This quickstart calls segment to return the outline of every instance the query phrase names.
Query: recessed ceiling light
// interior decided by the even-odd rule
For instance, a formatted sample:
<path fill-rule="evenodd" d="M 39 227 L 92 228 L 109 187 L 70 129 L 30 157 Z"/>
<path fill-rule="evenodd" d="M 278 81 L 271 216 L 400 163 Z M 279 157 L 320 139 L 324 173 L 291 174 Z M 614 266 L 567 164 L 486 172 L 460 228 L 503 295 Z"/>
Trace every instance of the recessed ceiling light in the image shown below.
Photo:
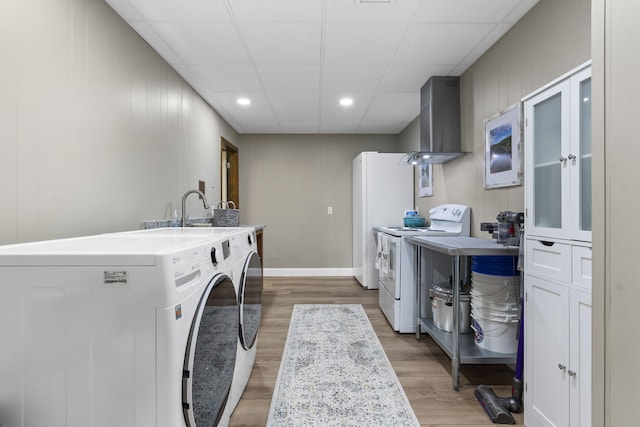
<path fill-rule="evenodd" d="M 349 98 L 343 98 L 338 102 L 343 106 L 349 106 L 353 105 L 353 99 Z"/>
<path fill-rule="evenodd" d="M 250 99 L 246 98 L 238 98 L 237 101 L 238 104 L 243 106 L 247 106 L 251 104 L 251 103 Z"/>

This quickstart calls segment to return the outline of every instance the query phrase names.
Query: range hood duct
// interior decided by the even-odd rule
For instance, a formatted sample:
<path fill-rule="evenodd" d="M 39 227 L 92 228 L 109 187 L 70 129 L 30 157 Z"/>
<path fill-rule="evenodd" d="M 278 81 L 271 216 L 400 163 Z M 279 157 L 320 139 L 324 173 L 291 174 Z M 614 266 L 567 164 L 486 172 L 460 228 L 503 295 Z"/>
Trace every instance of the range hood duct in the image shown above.
<path fill-rule="evenodd" d="M 460 92 L 458 76 L 432 76 L 421 88 L 420 135 L 420 152 L 407 153 L 407 162 L 411 164 L 432 163 L 444 163 L 465 155 L 461 150 Z"/>

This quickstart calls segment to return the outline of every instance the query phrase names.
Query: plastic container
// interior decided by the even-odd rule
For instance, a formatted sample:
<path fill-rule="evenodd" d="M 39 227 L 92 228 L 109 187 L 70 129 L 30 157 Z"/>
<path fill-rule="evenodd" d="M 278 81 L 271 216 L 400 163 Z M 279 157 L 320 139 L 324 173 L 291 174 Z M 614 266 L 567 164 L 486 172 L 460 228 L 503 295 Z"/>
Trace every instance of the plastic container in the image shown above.
<path fill-rule="evenodd" d="M 488 315 L 495 315 L 501 317 L 507 315 L 519 317 L 520 309 L 518 302 L 495 302 L 487 301 L 487 299 L 482 299 L 474 298 L 472 294 L 472 298 L 470 304 L 473 311 L 484 313 Z"/>
<path fill-rule="evenodd" d="M 491 284 L 490 283 L 480 282 L 472 280 L 472 288 L 477 296 L 495 298 L 499 300 L 511 298 L 517 299 L 520 294 L 520 287 L 519 282 L 511 282 Z"/>
<path fill-rule="evenodd" d="M 404 217 L 404 226 L 407 227 L 424 227 L 426 223 L 426 221 L 424 217 L 414 216 Z"/>
<path fill-rule="evenodd" d="M 471 271 L 474 272 L 488 275 L 501 276 L 515 276 L 519 274 L 517 267 L 517 256 L 473 256 L 471 263 Z"/>
<path fill-rule="evenodd" d="M 518 275 L 505 276 L 503 275 L 495 275 L 485 274 L 477 272 L 472 272 L 471 277 L 473 282 L 479 282 L 484 284 L 509 285 L 507 284 L 519 283 L 520 279 L 519 273 Z"/>
<path fill-rule="evenodd" d="M 486 312 L 472 310 L 471 317 L 473 319 L 471 327 L 474 332 L 474 340 L 477 346 L 487 350 L 499 353 L 514 353 L 517 351 L 518 341 L 517 333 L 519 320 L 517 316 L 513 316 L 501 314 L 489 314 Z"/>
<path fill-rule="evenodd" d="M 512 262 L 514 261 L 513 257 L 474 257 L 476 262 L 472 267 L 471 315 L 475 342 L 480 348 L 499 353 L 516 353 L 518 344 L 517 335 L 520 316 L 520 307 L 519 303 L 520 295 L 520 278 Z"/>
<path fill-rule="evenodd" d="M 181 227 L 181 221 L 180 210 L 174 210 L 172 216 L 170 223 L 170 227 Z"/>

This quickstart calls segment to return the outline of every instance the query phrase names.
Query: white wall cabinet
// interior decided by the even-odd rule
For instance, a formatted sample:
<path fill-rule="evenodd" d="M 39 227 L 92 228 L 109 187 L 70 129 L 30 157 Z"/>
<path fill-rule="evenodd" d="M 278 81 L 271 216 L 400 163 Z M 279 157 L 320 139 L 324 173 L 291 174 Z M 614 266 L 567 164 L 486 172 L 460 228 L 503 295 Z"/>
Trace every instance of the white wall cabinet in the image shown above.
<path fill-rule="evenodd" d="M 529 426 L 587 427 L 591 425 L 591 149 L 591 68 L 588 64 L 573 71 L 524 99 L 525 139 L 525 416 L 525 423 Z"/>
<path fill-rule="evenodd" d="M 525 225 L 528 234 L 534 236 L 545 236 L 591 242 L 591 68 L 587 67 L 524 100 L 525 136 Z"/>

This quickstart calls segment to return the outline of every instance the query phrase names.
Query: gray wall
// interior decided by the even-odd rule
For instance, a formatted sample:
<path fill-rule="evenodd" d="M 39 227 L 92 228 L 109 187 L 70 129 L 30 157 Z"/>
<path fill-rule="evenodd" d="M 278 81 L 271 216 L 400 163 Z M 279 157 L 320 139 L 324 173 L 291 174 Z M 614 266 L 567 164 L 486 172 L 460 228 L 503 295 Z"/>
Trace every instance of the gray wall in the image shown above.
<path fill-rule="evenodd" d="M 538 4 L 461 76 L 462 150 L 469 153 L 464 158 L 441 165 L 433 165 L 433 197 L 419 198 L 416 191 L 417 204 L 422 212 L 426 212 L 430 207 L 444 203 L 462 203 L 472 207 L 472 235 L 483 238 L 490 238 L 488 233 L 480 231 L 480 222 L 492 222 L 499 211 L 505 210 L 522 211 L 524 207 L 524 194 L 522 186 L 484 190 L 484 122 L 519 102 L 522 97 L 591 58 L 590 49 L 590 0 L 541 0 Z M 414 122 L 399 136 L 404 149 L 415 150 L 419 147 L 418 123 Z"/>
<path fill-rule="evenodd" d="M 240 135 L 239 140 L 241 221 L 250 224 L 265 224 L 264 263 L 265 268 L 288 269 L 350 269 L 352 265 L 351 251 L 352 245 L 352 161 L 362 151 L 396 152 L 397 147 L 397 135 Z M 333 207 L 333 215 L 327 215 L 327 207 Z"/>
<path fill-rule="evenodd" d="M 233 143 L 238 135 L 102 0 L 1 0 L 0 5 L 0 95 L 0 244 L 141 228 L 142 220 L 169 218 L 172 208 L 179 208 L 182 194 L 188 189 L 197 188 L 198 180 L 205 180 L 210 202 L 219 200 L 219 156 L 221 135 Z M 188 211 L 201 216 L 204 209 L 193 198 Z"/>

